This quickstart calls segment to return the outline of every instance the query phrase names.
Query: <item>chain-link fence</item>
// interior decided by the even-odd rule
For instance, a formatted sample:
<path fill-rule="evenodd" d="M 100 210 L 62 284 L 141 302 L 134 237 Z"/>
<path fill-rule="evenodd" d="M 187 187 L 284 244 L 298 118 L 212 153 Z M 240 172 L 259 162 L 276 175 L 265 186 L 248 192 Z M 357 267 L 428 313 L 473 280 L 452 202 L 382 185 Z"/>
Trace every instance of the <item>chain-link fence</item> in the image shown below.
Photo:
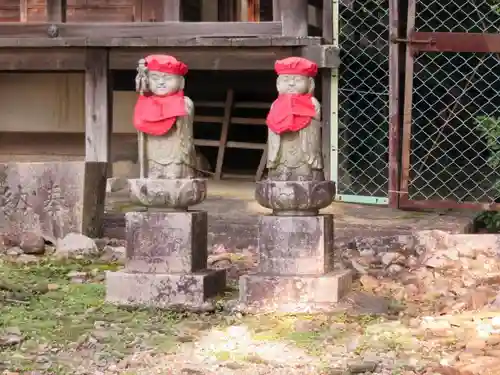
<path fill-rule="evenodd" d="M 493 202 L 499 196 L 493 187 L 500 179 L 500 169 L 491 161 L 492 152 L 486 132 L 495 131 L 493 126 L 484 126 L 484 120 L 490 125 L 496 121 L 500 133 L 500 98 L 500 55 L 493 53 L 454 53 L 420 52 L 414 59 L 412 107 L 408 196 L 409 200 L 449 200 L 457 202 Z M 415 30 L 423 32 L 500 33 L 500 12 L 495 10 L 495 0 L 416 0 Z"/>
<path fill-rule="evenodd" d="M 338 168 L 337 181 L 338 193 L 341 200 L 360 201 L 367 197 L 387 198 L 388 185 L 389 80 L 389 0 L 341 0 L 339 4 L 339 43 L 342 65 L 339 73 L 338 112 Z"/>

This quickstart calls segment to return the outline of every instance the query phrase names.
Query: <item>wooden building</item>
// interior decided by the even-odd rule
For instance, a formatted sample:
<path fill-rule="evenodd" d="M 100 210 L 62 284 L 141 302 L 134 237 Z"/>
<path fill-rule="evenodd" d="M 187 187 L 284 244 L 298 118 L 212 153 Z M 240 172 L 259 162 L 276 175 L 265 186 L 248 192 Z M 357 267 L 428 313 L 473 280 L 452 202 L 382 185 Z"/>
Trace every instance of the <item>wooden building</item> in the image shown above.
<path fill-rule="evenodd" d="M 271 100 L 253 100 L 251 95 L 237 97 L 241 87 L 256 85 L 255 77 L 275 77 L 272 71 L 275 60 L 289 56 L 302 56 L 317 62 L 322 70 L 317 79 L 323 106 L 325 154 L 327 165 L 330 153 L 329 141 L 331 69 L 338 66 L 338 50 L 333 44 L 333 0 L 0 0 L 0 161 L 79 160 L 104 163 L 119 162 L 123 155 L 135 150 L 136 137 L 131 122 L 136 94 L 132 91 L 137 60 L 151 53 L 171 54 L 188 64 L 190 71 L 187 78 L 188 88 L 207 94 L 204 98 L 187 92 L 194 99 L 196 111 L 196 124 L 209 123 L 217 127 L 218 135 L 213 139 L 196 136 L 198 146 L 212 148 L 212 171 L 216 179 L 231 177 L 229 173 L 225 176 L 223 171 L 226 149 L 249 149 L 258 151 L 261 155 L 252 172 L 258 178 L 262 173 L 265 144 L 247 142 L 244 135 L 233 141 L 229 135 L 231 127 L 258 126 L 264 129 L 264 116 Z M 269 80 L 266 89 L 270 98 L 276 95 L 274 81 Z M 224 96 L 219 97 L 211 92 L 222 91 Z"/>

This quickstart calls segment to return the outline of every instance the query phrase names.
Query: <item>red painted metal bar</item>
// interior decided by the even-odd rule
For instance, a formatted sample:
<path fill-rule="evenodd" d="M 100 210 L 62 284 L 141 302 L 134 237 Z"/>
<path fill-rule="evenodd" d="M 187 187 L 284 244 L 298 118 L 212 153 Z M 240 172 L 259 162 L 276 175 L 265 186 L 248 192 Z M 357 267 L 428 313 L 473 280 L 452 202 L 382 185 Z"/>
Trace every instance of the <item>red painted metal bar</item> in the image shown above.
<path fill-rule="evenodd" d="M 399 55 L 400 45 L 392 42 L 389 46 L 389 131 L 388 154 L 388 205 L 393 208 L 398 208 L 399 193 L 399 129 L 400 125 L 399 112 Z M 399 23 L 399 14 L 398 6 L 399 0 L 390 0 L 389 7 L 389 35 L 397 35 Z"/>
<path fill-rule="evenodd" d="M 418 52 L 467 52 L 490 53 L 500 53 L 500 34 L 486 33 L 468 33 L 446 32 L 410 32 L 408 43 L 413 51 Z"/>

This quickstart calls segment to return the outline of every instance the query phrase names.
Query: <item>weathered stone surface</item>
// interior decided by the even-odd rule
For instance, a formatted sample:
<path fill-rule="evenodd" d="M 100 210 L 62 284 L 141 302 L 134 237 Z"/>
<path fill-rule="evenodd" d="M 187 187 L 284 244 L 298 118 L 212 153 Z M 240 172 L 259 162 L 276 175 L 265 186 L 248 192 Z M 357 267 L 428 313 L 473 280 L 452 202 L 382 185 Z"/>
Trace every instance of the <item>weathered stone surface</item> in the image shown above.
<path fill-rule="evenodd" d="M 206 197 L 207 192 L 205 179 L 153 179 L 146 178 L 142 179 L 132 179 L 128 180 L 130 192 L 130 197 L 133 203 L 162 208 L 166 208 L 182 210 L 187 210 L 188 207 L 202 202 Z"/>
<path fill-rule="evenodd" d="M 25 232 L 20 234 L 19 239 L 19 245 L 23 252 L 27 254 L 40 254 L 44 253 L 45 249 L 45 242 L 44 238 L 40 234 L 32 232 Z"/>
<path fill-rule="evenodd" d="M 19 242 L 19 235 L 24 232 L 31 232 L 36 233 L 53 242 L 69 233 L 74 232 L 84 233 L 94 237 L 100 236 L 102 227 L 106 181 L 107 163 L 66 162 L 45 162 L 31 163 L 0 163 L 0 232 Z"/>
<path fill-rule="evenodd" d="M 189 212 L 130 212 L 126 214 L 127 261 L 126 268 L 128 272 L 159 273 L 183 273 L 199 271 L 207 268 L 207 213 L 200 211 L 193 211 Z"/>
<path fill-rule="evenodd" d="M 195 307 L 203 305 L 207 300 L 212 297 L 225 288 L 226 279 L 224 270 L 207 270 L 189 274 L 166 274 L 162 273 L 154 274 L 122 272 L 107 272 L 106 279 L 107 290 L 106 301 L 114 304 L 135 306 L 137 305 L 161 308 L 167 308 L 179 305 L 186 307 Z"/>
<path fill-rule="evenodd" d="M 259 263 L 258 270 L 262 273 L 285 275 L 311 275 L 328 273 L 333 270 L 333 215 L 322 215 L 320 216 L 261 216 L 259 223 Z"/>
<path fill-rule="evenodd" d="M 89 256 L 95 256 L 99 254 L 99 250 L 94 240 L 82 234 L 76 233 L 70 233 L 56 243 L 56 251 L 55 255 L 61 257 Z"/>
<path fill-rule="evenodd" d="M 318 213 L 320 209 L 327 207 L 333 200 L 335 196 L 335 183 L 332 181 L 321 181 L 317 180 L 311 181 L 282 181 L 264 180 L 257 182 L 256 186 L 255 197 L 258 203 L 264 207 L 272 209 L 274 215 L 314 215 Z"/>
<path fill-rule="evenodd" d="M 330 273 L 320 276 L 295 276 L 255 274 L 243 275 L 239 280 L 240 301 L 243 305 L 253 310 L 281 312 L 287 313 L 302 312 L 328 311 L 334 309 L 337 302 L 351 289 L 352 275 L 349 270 Z"/>

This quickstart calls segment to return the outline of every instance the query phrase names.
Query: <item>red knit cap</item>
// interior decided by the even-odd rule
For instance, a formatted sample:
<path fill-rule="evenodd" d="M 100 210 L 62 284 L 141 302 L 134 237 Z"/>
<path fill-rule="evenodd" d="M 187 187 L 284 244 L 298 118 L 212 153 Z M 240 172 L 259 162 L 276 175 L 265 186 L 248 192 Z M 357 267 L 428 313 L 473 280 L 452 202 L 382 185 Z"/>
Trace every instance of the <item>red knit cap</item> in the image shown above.
<path fill-rule="evenodd" d="M 184 76 L 188 71 L 187 65 L 173 57 L 168 55 L 150 55 L 145 58 L 146 64 L 148 70 L 176 75 Z"/>
<path fill-rule="evenodd" d="M 317 75 L 318 69 L 317 64 L 309 60 L 299 57 L 291 57 L 276 61 L 275 66 L 275 70 L 278 75 L 286 74 L 305 75 L 303 76 L 313 77 Z"/>

